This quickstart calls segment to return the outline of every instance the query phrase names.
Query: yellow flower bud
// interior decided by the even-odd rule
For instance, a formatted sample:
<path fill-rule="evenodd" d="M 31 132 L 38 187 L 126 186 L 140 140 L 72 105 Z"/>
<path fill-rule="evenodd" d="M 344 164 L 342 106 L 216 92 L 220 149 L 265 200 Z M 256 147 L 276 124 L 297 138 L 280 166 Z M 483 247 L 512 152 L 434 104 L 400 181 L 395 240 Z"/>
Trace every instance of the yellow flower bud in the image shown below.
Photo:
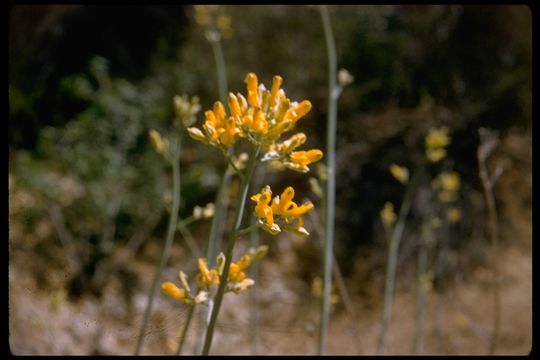
<path fill-rule="evenodd" d="M 397 218 L 397 217 L 394 211 L 394 207 L 392 203 L 388 202 L 386 202 L 383 208 L 380 213 L 380 216 L 383 223 L 386 227 L 392 226 L 395 222 Z"/>
<path fill-rule="evenodd" d="M 407 184 L 407 183 L 409 179 L 409 170 L 405 167 L 400 166 L 396 164 L 391 164 L 390 167 L 390 171 L 393 176 L 400 182 L 403 184 Z"/>

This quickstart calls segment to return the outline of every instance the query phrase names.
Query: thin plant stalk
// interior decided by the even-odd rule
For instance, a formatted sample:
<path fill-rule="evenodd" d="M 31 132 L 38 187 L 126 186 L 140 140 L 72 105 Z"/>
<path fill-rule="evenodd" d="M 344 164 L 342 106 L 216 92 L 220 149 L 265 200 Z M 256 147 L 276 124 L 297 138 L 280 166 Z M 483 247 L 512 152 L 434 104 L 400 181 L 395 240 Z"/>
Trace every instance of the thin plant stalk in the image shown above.
<path fill-rule="evenodd" d="M 229 163 L 221 178 L 219 187 L 214 202 L 215 206 L 215 210 L 209 234 L 206 251 L 206 257 L 209 266 L 213 266 L 216 257 L 221 246 L 221 240 L 223 236 L 224 229 L 228 204 L 229 204 L 228 191 L 231 182 L 232 172 Z M 227 104 L 227 97 L 228 89 L 226 73 L 226 66 L 220 39 L 208 41 L 210 42 L 215 62 L 219 96 L 223 104 Z M 210 310 L 208 307 L 208 310 L 202 311 L 200 315 L 201 319 L 197 323 L 196 337 L 198 340 L 195 345 L 196 347 L 194 352 L 197 353 L 201 346 L 200 342 L 202 338 L 202 334 L 204 327 L 207 322 L 203 320 L 206 316 L 206 312 Z M 232 147 L 228 152 L 228 156 L 232 156 Z"/>
<path fill-rule="evenodd" d="M 258 313 L 257 287 L 253 287 L 249 294 L 249 324 L 250 344 L 251 354 L 254 355 L 258 353 L 258 331 L 257 333 Z M 260 241 L 260 233 L 257 231 L 251 231 L 250 236 L 250 244 L 252 248 L 258 248 Z M 264 168 L 260 168 L 254 173 L 253 186 L 254 188 L 258 188 L 264 173 Z M 258 262 L 255 262 L 250 269 L 250 276 L 257 284 L 258 280 L 258 275 L 259 271 Z M 256 226 L 257 221 L 255 217 L 252 218 L 251 226 Z"/>
<path fill-rule="evenodd" d="M 173 139 L 172 153 L 173 183 L 173 200 L 165 243 L 161 255 L 152 284 L 150 289 L 142 324 L 138 338 L 135 352 L 136 356 L 140 354 L 144 340 L 146 328 L 149 320 L 154 298 L 159 281 L 166 264 L 169 257 L 176 229 L 180 199 L 180 170 L 179 165 L 181 142 L 181 137 Z"/>
<path fill-rule="evenodd" d="M 325 354 L 327 350 L 327 337 L 329 322 L 330 294 L 332 283 L 332 268 L 334 233 L 335 195 L 335 151 L 337 119 L 337 102 L 339 94 L 339 88 L 336 83 L 337 77 L 337 69 L 336 52 L 333 34 L 330 19 L 326 5 L 319 5 L 325 36 L 328 57 L 329 91 L 327 128 L 326 151 L 327 178 L 325 196 L 325 211 L 324 226 L 325 230 L 324 243 L 324 264 L 323 293 L 319 333 L 318 350 L 319 355 Z"/>
<path fill-rule="evenodd" d="M 233 252 L 237 237 L 237 233 L 240 228 L 243 214 L 250 181 L 257 163 L 257 160 L 261 146 L 257 146 L 253 151 L 249 159 L 244 176 L 243 176 L 239 191 L 239 196 L 235 205 L 234 212 L 234 227 L 228 239 L 227 247 L 225 255 L 226 259 L 222 273 L 220 277 L 220 281 L 217 293 L 215 297 L 210 319 L 204 341 L 202 355 L 208 355 L 210 350 L 214 331 L 217 319 L 220 309 L 228 278 L 230 267 L 232 260 Z"/>
<path fill-rule="evenodd" d="M 225 104 L 227 103 L 228 85 L 227 87 L 226 70 L 225 61 L 223 51 L 221 46 L 221 42 L 219 40 L 215 41 L 210 41 L 213 53 L 216 66 L 218 84 L 219 94 L 221 101 Z"/>
<path fill-rule="evenodd" d="M 177 228 L 180 232 L 185 240 L 193 255 L 193 256 L 197 258 L 201 256 L 202 252 L 199 247 L 196 241 L 191 232 L 187 226 L 187 224 L 191 223 L 193 221 L 186 221 L 191 219 L 189 218 L 182 221 L 178 221 Z"/>
<path fill-rule="evenodd" d="M 425 280 L 427 272 L 427 267 L 428 249 L 429 245 L 433 240 L 433 236 L 430 224 L 425 222 L 422 226 L 421 242 L 418 254 L 417 261 L 416 293 L 415 326 L 415 331 L 412 354 L 417 354 L 423 352 L 423 330 L 425 310 L 425 294 L 426 296 Z"/>
<path fill-rule="evenodd" d="M 493 187 L 495 182 L 502 173 L 502 167 L 498 167 L 495 174 L 489 175 L 486 163 L 486 159 L 494 149 L 498 141 L 494 133 L 480 144 L 477 154 L 479 167 L 479 174 L 482 182 L 484 195 L 488 212 L 490 235 L 493 254 L 498 253 L 499 243 L 499 233 L 497 217 L 497 213 L 493 191 Z M 501 308 L 500 287 L 500 275 L 496 261 L 492 261 L 493 285 L 493 299 L 494 303 L 493 324 L 491 339 L 488 354 L 491 355 L 495 354 L 498 339 L 500 330 Z"/>
<path fill-rule="evenodd" d="M 407 188 L 399 213 L 397 222 L 393 229 L 390 240 L 388 245 L 389 247 L 385 283 L 384 302 L 382 324 L 381 332 L 378 343 L 378 354 L 384 354 L 385 343 L 388 326 L 392 316 L 393 293 L 394 291 L 397 263 L 399 247 L 403 232 L 406 218 L 412 202 L 417 179 L 418 179 L 420 171 L 416 171 Z"/>
<path fill-rule="evenodd" d="M 334 255 L 333 262 L 333 266 L 332 270 L 339 294 L 341 296 L 343 303 L 351 321 L 351 329 L 353 334 L 355 347 L 358 353 L 362 353 L 361 339 L 360 338 L 357 324 L 359 323 L 354 307 L 338 263 Z M 319 223 L 319 219 L 316 211 L 310 213 L 311 218 L 313 223 Z M 316 229 L 318 235 L 321 240 L 323 235 L 321 228 L 317 226 Z"/>
<path fill-rule="evenodd" d="M 214 260 L 217 255 L 224 229 L 226 210 L 228 203 L 228 195 L 227 190 L 230 184 L 232 173 L 227 164 L 226 170 L 222 176 L 219 189 L 216 195 L 214 220 L 210 232 L 206 256 L 210 266 L 212 266 Z M 210 42 L 215 62 L 219 94 L 222 104 L 227 104 L 228 85 L 227 84 L 225 60 L 220 40 L 212 40 Z M 232 147 L 228 152 L 228 156 L 232 156 Z"/>
<path fill-rule="evenodd" d="M 189 309 L 188 312 L 187 318 L 181 335 L 176 353 L 176 355 L 181 355 L 182 351 L 186 338 L 187 333 L 190 326 L 193 315 L 194 314 L 196 305 L 192 304 Z"/>

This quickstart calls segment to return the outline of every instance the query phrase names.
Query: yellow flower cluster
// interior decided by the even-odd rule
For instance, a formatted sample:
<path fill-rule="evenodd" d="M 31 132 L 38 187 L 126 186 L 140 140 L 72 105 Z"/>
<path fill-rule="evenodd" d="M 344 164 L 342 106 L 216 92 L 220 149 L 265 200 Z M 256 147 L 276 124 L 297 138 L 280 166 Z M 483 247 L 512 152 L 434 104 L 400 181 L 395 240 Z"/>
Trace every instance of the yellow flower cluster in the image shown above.
<path fill-rule="evenodd" d="M 233 32 L 231 26 L 231 18 L 222 11 L 222 7 L 218 5 L 194 5 L 195 14 L 194 15 L 197 24 L 207 28 L 207 37 L 209 41 L 215 41 L 220 39 L 220 34 L 227 38 L 231 37 Z"/>
<path fill-rule="evenodd" d="M 438 199 L 443 203 L 451 203 L 457 200 L 459 188 L 460 188 L 460 175 L 456 172 L 442 172 L 434 179 L 432 183 L 432 187 L 438 192 Z M 461 210 L 453 205 L 452 207 L 448 208 L 446 212 L 446 217 L 448 221 L 453 222 L 458 221 L 461 217 Z"/>
<path fill-rule="evenodd" d="M 282 228 L 287 231 L 304 236 L 309 234 L 303 226 L 304 222 L 302 216 L 313 209 L 313 204 L 309 201 L 299 206 L 292 200 L 295 194 L 293 187 L 288 187 L 282 192 L 281 196 L 277 196 L 272 199 L 272 192 L 270 186 L 265 186 L 260 193 L 255 194 L 250 199 L 256 203 L 254 212 L 259 219 L 259 225 L 266 231 L 274 235 L 281 232 Z"/>
<path fill-rule="evenodd" d="M 438 162 L 443 159 L 446 155 L 446 151 L 445 147 L 450 144 L 451 140 L 448 134 L 448 128 L 444 126 L 438 129 L 432 128 L 429 132 L 425 139 L 426 152 L 426 156 L 430 162 Z"/>
<path fill-rule="evenodd" d="M 263 84 L 259 85 L 257 76 L 253 73 L 248 73 L 245 79 L 247 87 L 247 98 L 240 94 L 229 93 L 228 105 L 229 113 L 227 113 L 224 105 L 219 101 L 214 102 L 213 109 L 205 112 L 205 120 L 202 130 L 193 126 L 187 129 L 190 136 L 194 139 L 219 148 L 224 152 L 242 138 L 246 138 L 251 142 L 262 147 L 266 152 L 261 161 L 280 161 L 287 167 L 296 171 L 305 172 L 309 171 L 308 165 L 321 159 L 323 155 L 322 151 L 315 149 L 304 151 L 293 151 L 306 142 L 306 135 L 302 133 L 297 133 L 281 143 L 276 142 L 282 134 L 293 129 L 299 119 L 306 115 L 313 105 L 307 100 L 298 103 L 289 101 L 281 87 L 282 81 L 281 76 L 274 76 L 271 90 L 267 90 Z"/>
<path fill-rule="evenodd" d="M 198 272 L 195 278 L 198 289 L 197 294 L 194 296 L 191 292 L 185 273 L 179 272 L 180 287 L 169 281 L 162 283 L 162 290 L 165 294 L 178 300 L 189 304 L 206 302 L 209 297 L 210 288 L 214 285 L 219 285 L 220 281 L 220 275 L 222 274 L 225 261 L 225 257 L 222 253 L 217 256 L 216 269 L 209 269 L 207 263 L 206 259 L 198 258 Z M 260 246 L 256 249 L 252 248 L 236 263 L 231 263 L 229 270 L 228 281 L 226 291 L 230 291 L 237 293 L 246 289 L 254 284 L 254 280 L 247 277 L 244 271 L 254 262 L 265 256 L 268 250 L 268 246 Z"/>
<path fill-rule="evenodd" d="M 201 109 L 198 96 L 194 96 L 190 98 L 185 94 L 180 96 L 176 95 L 173 100 L 174 101 L 175 117 L 174 122 L 177 127 L 182 128 L 192 125 L 196 120 L 196 116 Z"/>

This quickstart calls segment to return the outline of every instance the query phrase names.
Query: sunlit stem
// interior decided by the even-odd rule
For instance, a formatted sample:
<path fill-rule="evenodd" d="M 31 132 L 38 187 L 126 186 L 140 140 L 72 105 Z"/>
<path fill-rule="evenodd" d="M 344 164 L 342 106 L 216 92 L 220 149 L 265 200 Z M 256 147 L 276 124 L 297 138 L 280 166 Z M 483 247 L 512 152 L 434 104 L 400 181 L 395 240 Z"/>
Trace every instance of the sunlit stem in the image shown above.
<path fill-rule="evenodd" d="M 386 273 L 385 282 L 384 303 L 381 334 L 378 343 L 378 354 L 384 354 L 385 343 L 387 331 L 392 315 L 393 296 L 399 247 L 405 225 L 405 221 L 411 205 L 415 191 L 417 182 L 420 175 L 421 171 L 417 170 L 408 185 L 399 213 L 398 220 L 392 231 L 390 240 L 388 246 L 389 246 Z"/>
<path fill-rule="evenodd" d="M 335 198 L 335 152 L 337 117 L 337 102 L 339 94 L 339 87 L 336 85 L 337 73 L 336 50 L 328 11 L 326 6 L 320 5 L 320 10 L 325 36 L 328 56 L 329 96 L 327 127 L 326 152 L 326 161 L 328 175 L 326 183 L 325 200 L 326 205 L 324 223 L 325 234 L 324 239 L 324 268 L 322 304 L 318 346 L 318 354 L 322 355 L 326 353 L 327 345 L 327 337 L 329 321 L 330 294 L 332 283 L 332 269 L 334 230 Z"/>
<path fill-rule="evenodd" d="M 227 247 L 225 255 L 226 258 L 217 293 L 214 300 L 214 304 L 206 334 L 202 354 L 208 356 L 210 349 L 217 319 L 220 309 L 228 278 L 229 270 L 232 259 L 235 243 L 238 236 L 238 231 L 240 227 L 244 209 L 250 181 L 257 163 L 257 160 L 261 146 L 257 146 L 253 151 L 250 157 L 246 168 L 245 175 L 242 180 L 239 191 L 239 196 L 235 205 L 234 212 L 234 228 L 228 239 Z"/>
<path fill-rule="evenodd" d="M 162 273 L 168 260 L 173 241 L 177 223 L 180 198 L 180 170 L 179 166 L 181 142 L 181 137 L 180 136 L 172 139 L 171 153 L 171 159 L 173 171 L 173 200 L 172 207 L 169 219 L 168 228 L 165 242 L 149 293 L 142 324 L 138 338 L 135 352 L 136 356 L 140 354 L 144 340 L 146 330 L 150 316 L 157 287 Z"/>

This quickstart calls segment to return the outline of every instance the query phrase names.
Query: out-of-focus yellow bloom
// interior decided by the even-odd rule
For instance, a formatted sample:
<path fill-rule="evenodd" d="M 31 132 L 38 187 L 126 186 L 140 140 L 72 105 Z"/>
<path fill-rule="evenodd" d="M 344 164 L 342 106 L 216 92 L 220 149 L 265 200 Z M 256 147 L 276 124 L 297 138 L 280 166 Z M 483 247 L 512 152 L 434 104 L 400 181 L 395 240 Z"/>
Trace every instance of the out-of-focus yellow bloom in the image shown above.
<path fill-rule="evenodd" d="M 254 211 L 256 216 L 260 219 L 263 229 L 273 234 L 279 233 L 282 227 L 286 230 L 299 235 L 310 235 L 303 226 L 304 222 L 301 216 L 312 210 L 314 206 L 309 201 L 299 206 L 292 200 L 295 194 L 293 187 L 287 187 L 280 196 L 274 197 L 270 206 L 270 201 L 272 192 L 269 186 L 265 186 L 260 193 L 254 195 L 250 198 L 257 204 Z M 279 226 L 276 222 L 279 222 Z"/>
<path fill-rule="evenodd" d="M 212 285 L 216 285 L 219 284 L 219 275 L 215 269 L 210 270 L 208 269 L 206 260 L 202 258 L 198 258 L 198 266 L 199 272 L 196 277 L 196 281 L 199 287 L 202 288 L 208 287 Z"/>
<path fill-rule="evenodd" d="M 456 222 L 460 220 L 461 216 L 461 211 L 459 208 L 455 207 L 451 207 L 451 208 L 447 210 L 446 215 L 448 221 L 452 222 Z"/>
<path fill-rule="evenodd" d="M 444 172 L 439 175 L 440 185 L 443 190 L 452 191 L 456 191 L 459 189 L 460 185 L 460 177 L 459 173 L 455 172 Z"/>
<path fill-rule="evenodd" d="M 206 32 L 207 38 L 211 41 L 219 41 L 222 36 L 227 38 L 232 36 L 231 20 L 229 16 L 223 13 L 222 7 L 215 5 L 194 5 L 195 12 L 194 17 L 198 25 L 206 28 Z"/>
<path fill-rule="evenodd" d="M 162 139 L 162 138 L 159 132 L 153 129 L 149 131 L 149 136 L 152 144 L 157 153 L 164 155 L 168 150 L 168 143 L 166 139 Z"/>
<path fill-rule="evenodd" d="M 395 222 L 397 218 L 396 214 L 394 211 L 394 207 L 392 203 L 388 202 L 386 202 L 383 208 L 380 213 L 381 221 L 382 221 L 384 226 L 388 227 L 392 226 Z"/>
<path fill-rule="evenodd" d="M 448 128 L 444 126 L 436 130 L 435 128 L 431 129 L 425 139 L 426 148 L 432 149 L 445 147 L 450 144 L 451 140 L 448 134 Z"/>
<path fill-rule="evenodd" d="M 181 96 L 178 95 L 173 98 L 175 110 L 176 117 L 175 121 L 176 125 L 182 128 L 190 126 L 196 121 L 196 116 L 201 109 L 198 96 L 194 96 L 190 99 L 185 93 Z"/>
<path fill-rule="evenodd" d="M 426 157 L 427 157 L 429 161 L 434 162 L 432 163 L 438 162 L 443 159 L 446 155 L 446 150 L 441 148 L 439 149 L 427 149 L 426 152 Z"/>
<path fill-rule="evenodd" d="M 391 173 L 397 180 L 403 184 L 407 184 L 407 183 L 409 179 L 409 170 L 405 167 L 400 166 L 396 164 L 391 164 L 389 169 Z"/>
<path fill-rule="evenodd" d="M 451 140 L 448 134 L 448 128 L 444 126 L 438 129 L 434 128 L 430 129 L 428 134 L 425 139 L 426 153 L 426 157 L 432 162 L 437 162 L 441 160 L 446 156 L 446 152 L 445 147 L 450 144 Z"/>
<path fill-rule="evenodd" d="M 455 201 L 457 198 L 458 192 L 460 185 L 460 175 L 456 172 L 443 172 L 436 177 L 433 181 L 431 186 L 436 190 L 440 190 L 438 193 L 438 197 L 440 201 L 445 203 Z"/>

